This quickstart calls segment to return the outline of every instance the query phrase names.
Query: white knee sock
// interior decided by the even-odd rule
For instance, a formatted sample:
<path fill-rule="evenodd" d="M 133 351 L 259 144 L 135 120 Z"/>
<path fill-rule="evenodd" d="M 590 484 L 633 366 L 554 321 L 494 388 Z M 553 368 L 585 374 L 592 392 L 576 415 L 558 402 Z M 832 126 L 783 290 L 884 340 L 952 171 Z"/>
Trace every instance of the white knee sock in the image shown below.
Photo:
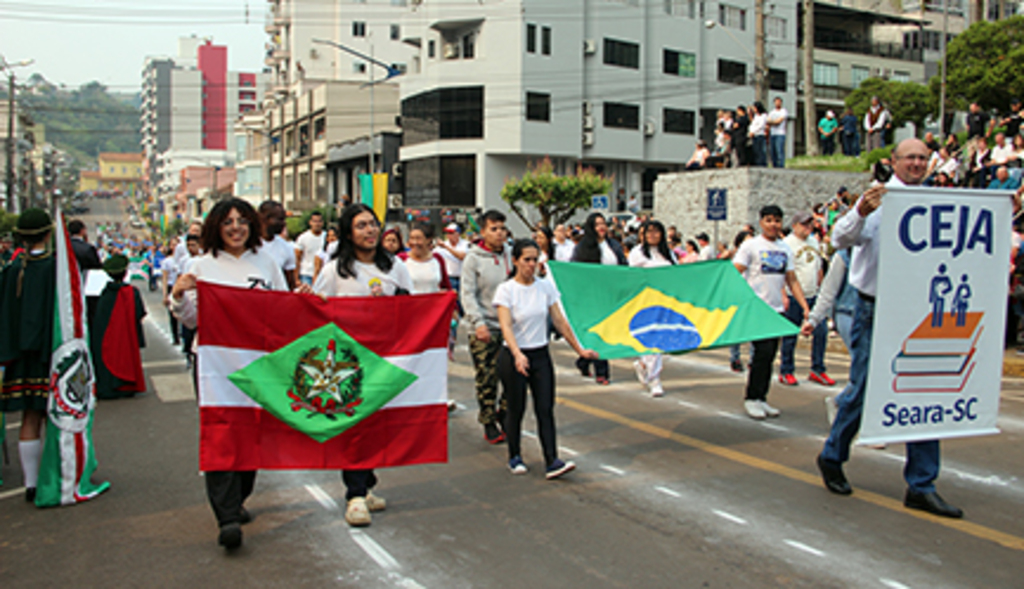
<path fill-rule="evenodd" d="M 35 488 L 37 484 L 38 475 L 41 457 L 42 445 L 41 440 L 37 440 L 19 441 L 19 452 L 24 480 L 24 484 L 26 488 Z"/>

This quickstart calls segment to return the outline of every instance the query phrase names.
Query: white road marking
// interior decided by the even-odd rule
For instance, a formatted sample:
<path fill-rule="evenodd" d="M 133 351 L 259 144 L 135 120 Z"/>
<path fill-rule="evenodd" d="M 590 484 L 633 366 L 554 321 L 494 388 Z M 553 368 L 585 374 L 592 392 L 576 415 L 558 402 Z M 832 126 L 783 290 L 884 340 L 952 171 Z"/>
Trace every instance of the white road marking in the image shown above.
<path fill-rule="evenodd" d="M 619 476 L 625 476 L 626 472 L 618 468 L 608 465 L 600 465 L 600 468 L 606 471 Z"/>
<path fill-rule="evenodd" d="M 717 411 L 716 413 L 721 416 L 726 417 L 732 419 L 740 419 L 742 418 L 738 415 L 730 412 L 724 411 Z"/>
<path fill-rule="evenodd" d="M 573 449 L 564 446 L 560 446 L 559 448 L 560 452 L 561 452 L 570 456 L 578 456 L 579 452 Z"/>
<path fill-rule="evenodd" d="M 25 491 L 24 487 L 17 488 L 2 492 L 0 492 L 0 500 L 19 495 L 23 494 Z"/>
<path fill-rule="evenodd" d="M 383 569 L 388 570 L 399 568 L 399 563 L 394 557 L 369 536 L 359 530 L 353 529 L 350 532 L 352 538 L 368 556 L 372 559 Z"/>
<path fill-rule="evenodd" d="M 892 589 L 911 589 L 910 587 L 904 584 L 897 581 L 885 578 L 880 578 L 879 581 L 884 585 Z"/>
<path fill-rule="evenodd" d="M 314 498 L 318 502 L 326 509 L 331 510 L 335 510 L 339 509 L 338 503 L 318 485 L 314 484 L 308 484 L 304 487 Z"/>
<path fill-rule="evenodd" d="M 726 512 L 715 509 L 711 509 L 712 513 L 722 518 L 737 524 L 742 525 L 746 525 L 748 524 L 747 520 Z"/>
<path fill-rule="evenodd" d="M 524 437 L 534 438 L 538 438 L 537 434 L 531 431 L 525 430 L 521 432 Z"/>
<path fill-rule="evenodd" d="M 16 429 L 21 427 L 21 423 L 20 422 L 16 422 L 14 423 L 10 423 L 6 425 L 6 430 L 11 430 Z"/>
<path fill-rule="evenodd" d="M 425 589 L 424 587 L 414 580 L 409 578 L 401 577 L 396 581 L 396 586 L 405 588 L 410 589 Z"/>
<path fill-rule="evenodd" d="M 783 426 L 761 421 L 760 425 L 769 429 L 788 432 L 790 428 Z"/>
<path fill-rule="evenodd" d="M 787 539 L 783 541 L 790 546 L 797 549 L 819 557 L 823 557 L 827 555 L 819 550 L 797 541 Z"/>
<path fill-rule="evenodd" d="M 698 411 L 701 407 L 697 404 L 691 402 L 683 401 L 677 401 L 679 405 L 692 409 L 698 409 Z"/>
<path fill-rule="evenodd" d="M 675 498 L 681 498 L 682 496 L 681 494 L 671 489 L 661 486 L 656 486 L 653 488 L 657 491 L 672 497 Z"/>
<path fill-rule="evenodd" d="M 146 369 L 171 368 L 187 368 L 187 361 L 183 358 L 179 358 L 181 359 L 143 362 L 143 368 Z"/>

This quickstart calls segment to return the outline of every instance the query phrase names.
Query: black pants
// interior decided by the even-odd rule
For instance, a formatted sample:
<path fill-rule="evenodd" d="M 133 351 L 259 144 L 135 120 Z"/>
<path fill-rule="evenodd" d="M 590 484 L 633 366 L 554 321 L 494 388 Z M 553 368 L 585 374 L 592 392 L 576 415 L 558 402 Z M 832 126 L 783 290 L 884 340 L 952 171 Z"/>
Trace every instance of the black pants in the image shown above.
<path fill-rule="evenodd" d="M 528 377 L 516 371 L 514 358 L 508 348 L 503 346 L 498 356 L 498 370 L 503 389 L 503 395 L 507 402 L 507 413 L 505 417 L 505 431 L 510 459 L 521 455 L 521 428 L 526 406 L 526 390 L 528 385 L 533 397 L 533 405 L 546 465 L 550 466 L 557 457 L 555 424 L 553 411 L 555 394 L 554 371 L 547 346 L 530 350 L 522 350 L 529 362 Z"/>
<path fill-rule="evenodd" d="M 746 391 L 746 400 L 757 400 L 762 401 L 766 400 L 771 380 L 773 365 L 779 345 L 779 338 L 771 338 L 752 342 L 754 348 Z"/>
<path fill-rule="evenodd" d="M 590 360 L 583 358 L 578 358 L 576 361 L 576 366 L 582 371 L 592 365 L 594 370 L 594 377 L 602 377 L 606 379 L 610 378 L 610 370 L 608 360 Z"/>
<path fill-rule="evenodd" d="M 252 493 L 256 476 L 256 471 L 214 471 L 204 473 L 208 498 L 220 527 L 231 523 L 239 523 L 239 518 L 244 502 Z"/>
<path fill-rule="evenodd" d="M 346 487 L 346 501 L 350 500 L 357 497 L 365 497 L 368 493 L 377 483 L 377 479 L 373 470 L 342 470 L 341 477 Z"/>

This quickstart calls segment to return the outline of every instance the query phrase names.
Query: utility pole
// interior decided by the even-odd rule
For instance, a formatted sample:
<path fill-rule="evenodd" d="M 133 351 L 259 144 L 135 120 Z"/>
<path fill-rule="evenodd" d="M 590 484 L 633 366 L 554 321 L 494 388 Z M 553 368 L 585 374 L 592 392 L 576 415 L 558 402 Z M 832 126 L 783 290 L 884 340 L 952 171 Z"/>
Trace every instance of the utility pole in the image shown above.
<path fill-rule="evenodd" d="M 942 55 L 941 70 L 940 99 L 940 135 L 945 141 L 946 125 L 946 115 L 945 111 L 946 103 L 947 79 L 947 54 L 948 16 L 948 6 L 949 0 L 943 0 L 943 30 L 940 42 L 940 47 Z"/>
<path fill-rule="evenodd" d="M 371 61 L 368 65 L 370 72 L 370 111 L 369 130 L 370 134 L 369 141 L 369 172 L 372 176 L 376 172 L 375 165 L 374 140 L 375 91 L 373 59 L 374 57 L 374 46 L 372 42 L 372 32 L 371 32 L 370 55 Z"/>
<path fill-rule="evenodd" d="M 765 24 L 764 0 L 755 0 L 755 77 L 756 99 L 768 109 L 768 95 L 766 57 Z"/>
<path fill-rule="evenodd" d="M 15 197 L 14 152 L 15 145 L 14 136 L 14 126 L 15 118 L 14 114 L 15 104 L 14 96 L 15 80 L 15 76 L 14 71 L 8 68 L 8 123 L 5 154 L 6 156 L 6 208 L 8 213 L 16 213 Z"/>
<path fill-rule="evenodd" d="M 815 97 L 815 88 L 813 75 L 814 69 L 814 0 L 803 0 L 803 62 L 802 66 L 804 107 L 805 155 L 814 156 L 819 155 L 818 142 L 818 130 Z"/>

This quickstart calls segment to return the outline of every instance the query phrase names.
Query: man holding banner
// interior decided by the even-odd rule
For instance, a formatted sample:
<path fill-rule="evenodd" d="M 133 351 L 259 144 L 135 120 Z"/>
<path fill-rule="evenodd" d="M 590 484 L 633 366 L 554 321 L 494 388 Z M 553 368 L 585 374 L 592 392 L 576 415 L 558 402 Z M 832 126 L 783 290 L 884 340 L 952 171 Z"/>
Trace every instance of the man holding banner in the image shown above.
<path fill-rule="evenodd" d="M 884 186 L 875 186 L 866 191 L 852 210 L 837 221 L 832 238 L 836 248 L 853 247 L 849 281 L 859 292 L 852 330 L 852 358 L 849 385 L 837 399 L 837 414 L 830 434 L 817 460 L 826 488 L 844 496 L 853 492 L 842 471 L 842 463 L 849 459 L 849 446 L 865 421 L 861 443 L 906 442 L 907 462 L 903 473 L 908 485 L 904 506 L 945 517 L 962 518 L 962 510 L 945 502 L 934 490 L 940 466 L 939 438 L 995 433 L 1002 356 L 998 329 L 983 335 L 981 322 L 1001 326 L 1005 303 L 1001 289 L 991 289 L 993 298 L 978 291 L 971 295 L 969 271 L 976 285 L 993 280 L 990 269 L 1005 281 L 1005 261 L 1009 255 L 1007 235 L 993 229 L 993 219 L 1009 218 L 1009 203 L 1002 195 L 995 198 L 914 189 L 925 177 L 929 151 L 922 141 L 910 139 L 901 142 L 893 153 L 894 177 Z M 951 299 L 945 311 L 936 302 L 937 296 Z M 889 209 L 883 214 L 882 199 L 888 192 Z M 878 331 L 874 331 L 875 313 L 879 314 Z M 805 323 L 802 332 L 809 335 L 812 327 Z M 950 288 L 935 288 L 948 281 Z"/>

